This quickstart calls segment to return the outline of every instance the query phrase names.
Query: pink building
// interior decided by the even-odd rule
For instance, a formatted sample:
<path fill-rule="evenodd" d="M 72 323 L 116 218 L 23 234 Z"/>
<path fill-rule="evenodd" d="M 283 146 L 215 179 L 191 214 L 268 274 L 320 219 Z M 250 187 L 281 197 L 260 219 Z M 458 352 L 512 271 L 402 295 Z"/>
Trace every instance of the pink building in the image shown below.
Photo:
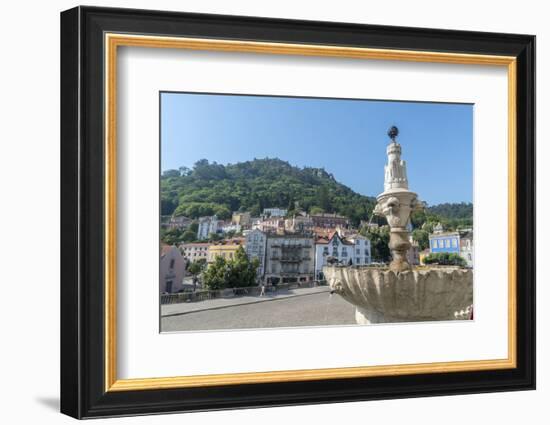
<path fill-rule="evenodd" d="M 175 246 L 170 246 L 166 244 L 161 245 L 159 274 L 159 287 L 160 293 L 177 293 L 183 289 L 183 279 L 185 275 L 186 262 L 179 249 Z"/>

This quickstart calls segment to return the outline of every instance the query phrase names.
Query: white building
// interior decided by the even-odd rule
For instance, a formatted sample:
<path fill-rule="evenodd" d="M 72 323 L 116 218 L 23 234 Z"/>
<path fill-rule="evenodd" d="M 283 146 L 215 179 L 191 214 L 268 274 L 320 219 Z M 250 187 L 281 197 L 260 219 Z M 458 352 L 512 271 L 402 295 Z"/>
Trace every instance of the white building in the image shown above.
<path fill-rule="evenodd" d="M 278 217 L 269 217 L 262 220 L 258 220 L 254 222 L 251 229 L 263 231 L 261 232 L 280 233 L 280 234 L 284 233 L 285 227 L 285 219 Z"/>
<path fill-rule="evenodd" d="M 473 235 L 473 231 L 470 229 L 460 232 L 460 254 L 466 262 L 468 267 L 473 267 L 474 263 L 474 254 Z"/>
<path fill-rule="evenodd" d="M 209 249 L 210 243 L 183 243 L 179 247 L 183 255 L 188 261 L 193 262 L 201 259 L 208 260 Z"/>
<path fill-rule="evenodd" d="M 267 235 L 259 230 L 252 230 L 248 231 L 246 235 L 245 248 L 246 253 L 249 259 L 257 258 L 259 260 L 258 275 L 260 279 L 263 277 L 265 270 L 265 263 L 266 249 Z"/>
<path fill-rule="evenodd" d="M 159 287 L 160 293 L 176 293 L 183 290 L 183 279 L 185 275 L 186 261 L 177 247 L 164 244 L 161 245 L 159 274 Z"/>
<path fill-rule="evenodd" d="M 243 227 L 239 224 L 235 224 L 231 222 L 225 222 L 227 223 L 223 223 L 223 225 L 219 226 L 219 230 L 220 229 L 222 233 L 230 233 L 228 232 L 240 233 Z"/>
<path fill-rule="evenodd" d="M 263 211 L 263 216 L 278 217 L 284 217 L 287 215 L 288 211 L 287 209 L 277 208 L 265 208 Z"/>
<path fill-rule="evenodd" d="M 170 229 L 178 229 L 182 230 L 187 228 L 192 222 L 192 219 L 189 218 L 184 216 L 170 216 L 168 220 L 163 223 L 162 224 L 163 227 Z"/>
<path fill-rule="evenodd" d="M 216 215 L 209 217 L 203 217 L 199 218 L 197 237 L 198 240 L 203 240 L 208 239 L 209 235 L 212 234 L 218 233 L 219 229 L 219 221 Z"/>
<path fill-rule="evenodd" d="M 332 257 L 342 264 L 349 265 L 351 260 L 351 265 L 365 265 L 371 263 L 371 245 L 369 239 L 359 235 L 348 238 L 341 237 L 339 233 L 335 232 L 330 237 L 326 238 L 322 237 L 317 239 L 315 245 L 315 278 L 319 280 L 324 279 L 322 272 L 323 266 L 327 265 L 327 258 Z"/>
<path fill-rule="evenodd" d="M 291 218 L 285 219 L 285 230 L 292 233 L 307 232 L 311 232 L 313 228 L 313 221 L 309 215 L 303 215 L 299 214 Z"/>

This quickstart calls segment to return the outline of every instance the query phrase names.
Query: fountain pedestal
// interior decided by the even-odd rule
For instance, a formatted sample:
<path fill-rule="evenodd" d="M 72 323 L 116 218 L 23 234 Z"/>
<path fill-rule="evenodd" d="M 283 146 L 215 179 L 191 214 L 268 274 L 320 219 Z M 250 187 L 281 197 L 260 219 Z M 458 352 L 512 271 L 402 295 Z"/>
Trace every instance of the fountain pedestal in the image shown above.
<path fill-rule="evenodd" d="M 407 259 L 407 252 L 411 246 L 407 227 L 409 223 L 411 212 L 423 208 L 418 199 L 417 194 L 409 190 L 405 161 L 401 159 L 401 145 L 394 140 L 398 134 L 398 130 L 395 126 L 388 131 L 391 140 L 386 150 L 388 159 L 385 169 L 384 192 L 377 196 L 377 204 L 373 212 L 379 216 L 385 217 L 390 227 L 390 236 L 389 247 L 392 254 L 393 260 L 390 264 L 390 269 L 397 272 L 410 270 L 411 266 Z"/>

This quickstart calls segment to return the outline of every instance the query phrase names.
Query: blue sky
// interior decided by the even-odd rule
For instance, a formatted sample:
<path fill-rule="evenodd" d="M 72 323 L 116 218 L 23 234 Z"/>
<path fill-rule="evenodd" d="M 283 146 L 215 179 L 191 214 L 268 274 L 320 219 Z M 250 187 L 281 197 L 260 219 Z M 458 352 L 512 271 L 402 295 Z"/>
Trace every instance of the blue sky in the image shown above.
<path fill-rule="evenodd" d="M 400 129 L 398 140 L 402 147 L 402 158 L 406 160 L 410 189 L 418 193 L 420 198 L 432 205 L 445 202 L 472 202 L 473 192 L 473 105 L 460 104 L 305 98 L 177 93 L 161 93 L 161 170 L 176 169 L 182 166 L 191 167 L 198 160 L 203 158 L 225 164 L 246 161 L 255 158 L 276 157 L 298 166 L 323 167 L 339 181 L 361 194 L 375 196 L 383 190 L 384 166 L 386 159 L 387 129 L 394 124 Z"/>

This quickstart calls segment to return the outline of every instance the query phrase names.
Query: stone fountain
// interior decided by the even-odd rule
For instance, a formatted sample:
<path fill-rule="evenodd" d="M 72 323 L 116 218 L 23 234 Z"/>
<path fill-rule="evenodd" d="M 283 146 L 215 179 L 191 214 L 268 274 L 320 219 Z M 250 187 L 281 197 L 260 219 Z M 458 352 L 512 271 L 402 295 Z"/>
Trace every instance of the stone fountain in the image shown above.
<path fill-rule="evenodd" d="M 397 127 L 391 127 L 388 133 L 390 140 L 386 150 L 388 162 L 385 169 L 384 192 L 377 196 L 377 204 L 374 210 L 374 214 L 385 217 L 390 228 L 389 246 L 392 256 L 392 260 L 388 267 L 356 266 L 324 266 L 323 272 L 333 291 L 341 296 L 356 307 L 356 321 L 360 324 L 451 320 L 460 320 L 466 317 L 464 312 L 471 308 L 473 301 L 473 270 L 456 267 L 424 267 L 416 269 L 408 262 L 407 253 L 411 246 L 408 225 L 411 213 L 424 207 L 415 193 L 409 190 L 405 161 L 401 159 L 402 147 L 396 140 L 398 133 Z"/>

